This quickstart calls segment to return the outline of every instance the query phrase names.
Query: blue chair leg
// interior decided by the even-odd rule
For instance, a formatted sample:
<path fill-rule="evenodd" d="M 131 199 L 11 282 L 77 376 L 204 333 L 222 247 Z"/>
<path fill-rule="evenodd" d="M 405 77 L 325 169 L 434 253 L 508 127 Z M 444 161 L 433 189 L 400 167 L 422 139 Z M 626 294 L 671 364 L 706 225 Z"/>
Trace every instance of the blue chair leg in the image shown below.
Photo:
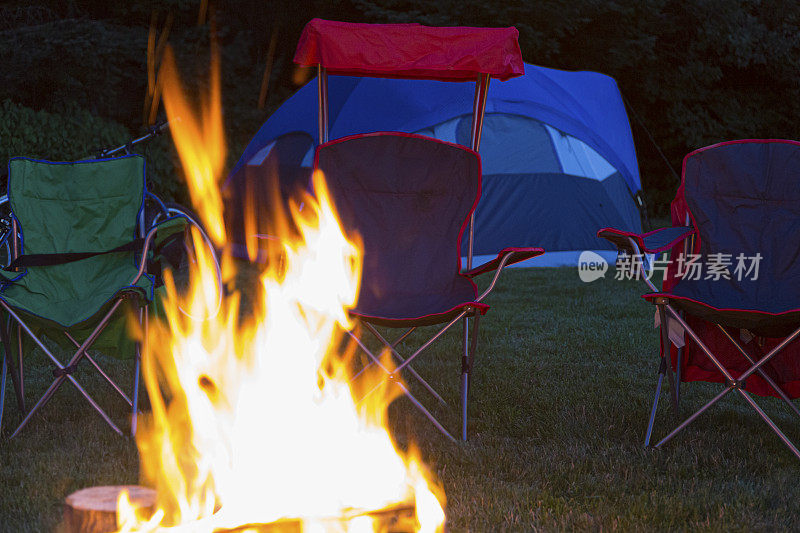
<path fill-rule="evenodd" d="M 475 357 L 477 345 L 479 318 L 477 314 L 471 319 L 465 316 L 463 330 L 464 336 L 462 364 L 462 440 L 467 441 L 467 431 L 468 419 L 467 412 L 469 391 L 471 384 L 471 375 Z M 470 336 L 470 322 L 472 322 L 472 330 Z"/>
<path fill-rule="evenodd" d="M 662 357 L 659 367 L 658 377 L 656 390 L 646 432 L 644 447 L 649 447 L 656 414 L 664 376 L 666 372 L 666 359 Z"/>
<path fill-rule="evenodd" d="M 4 351 L 2 361 L 2 365 L 0 369 L 2 376 L 0 379 L 0 433 L 2 430 L 2 423 L 4 407 L 7 367 L 6 355 Z"/>
<path fill-rule="evenodd" d="M 659 312 L 661 326 L 660 327 L 663 356 L 666 361 L 666 374 L 670 387 L 670 394 L 673 414 L 677 417 L 679 413 L 678 410 L 678 402 L 676 382 L 675 377 L 672 371 L 671 356 L 671 342 L 669 338 L 669 324 L 667 318 L 666 308 L 667 302 L 663 302 L 655 301 Z"/>
<path fill-rule="evenodd" d="M 26 408 L 24 400 L 24 394 L 22 381 L 23 377 L 22 366 L 22 352 L 20 347 L 18 354 L 19 372 L 18 374 L 14 362 L 14 353 L 12 352 L 10 338 L 11 327 L 10 316 L 5 328 L 0 327 L 0 342 L 3 346 L 3 395 L 5 390 L 6 378 L 6 374 L 10 372 L 18 407 L 23 416 L 26 412 Z M 2 421 L 2 401 L 0 401 L 0 424 Z"/>
<path fill-rule="evenodd" d="M 140 384 L 141 350 L 142 342 L 136 342 L 134 377 L 134 385 L 132 399 L 131 436 L 135 437 L 137 429 L 138 419 L 138 404 Z M 148 310 L 145 306 L 140 312 L 140 322 L 143 332 L 143 338 L 146 340 L 148 329 Z"/>

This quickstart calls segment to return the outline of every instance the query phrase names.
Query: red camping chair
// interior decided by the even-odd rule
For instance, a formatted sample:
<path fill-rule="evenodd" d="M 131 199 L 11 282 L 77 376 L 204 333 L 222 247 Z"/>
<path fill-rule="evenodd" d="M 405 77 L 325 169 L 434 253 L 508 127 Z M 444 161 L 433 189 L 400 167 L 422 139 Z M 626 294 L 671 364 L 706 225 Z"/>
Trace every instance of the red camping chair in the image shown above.
<path fill-rule="evenodd" d="M 655 397 L 644 441 L 649 446 L 663 378 L 668 376 L 674 413 L 678 412 L 681 381 L 707 381 L 725 384 L 722 390 L 654 446 L 662 446 L 728 393 L 737 391 L 799 459 L 800 452 L 750 395 L 780 397 L 798 417 L 800 410 L 792 401 L 800 396 L 800 305 L 800 196 L 797 182 L 800 175 L 800 142 L 772 140 L 747 140 L 722 143 L 691 152 L 684 158 L 681 183 L 671 207 L 673 226 L 640 235 L 608 228 L 597 232 L 627 254 L 671 252 L 671 261 L 667 263 L 662 291 L 640 272 L 653 292 L 643 297 L 657 306 L 661 333 L 661 360 Z M 628 263 L 641 270 L 641 260 Z M 669 362 L 663 355 L 669 345 Z"/>
<path fill-rule="evenodd" d="M 361 292 L 352 314 L 396 358 L 398 366 L 392 370 L 384 366 L 352 330 L 350 334 L 374 364 L 378 364 L 445 436 L 454 438 L 396 377 L 405 369 L 442 403 L 444 399 L 412 369 L 411 362 L 453 325 L 463 322 L 462 385 L 462 439 L 466 440 L 469 377 L 475 355 L 478 319 L 490 307 L 483 302 L 505 266 L 544 253 L 540 248 L 504 248 L 495 260 L 473 269 L 472 265 L 473 213 L 480 196 L 481 172 L 478 150 L 489 79 L 493 77 L 502 81 L 524 73 L 516 28 L 428 27 L 416 24 L 354 24 L 313 19 L 304 29 L 295 57 L 295 63 L 318 68 L 319 114 L 319 140 L 314 167 L 322 169 L 332 198 L 346 230 L 360 234 L 364 247 Z M 470 149 L 428 137 L 394 132 L 375 132 L 328 141 L 327 75 L 341 75 L 423 79 L 459 82 L 476 81 Z M 414 353 L 405 358 L 398 351 L 399 344 L 417 327 L 435 325 L 441 328 Z M 496 273 L 487 290 L 479 296 L 472 277 L 489 270 Z M 374 326 L 406 329 L 398 339 L 389 342 Z M 460 251 L 462 237 L 468 239 L 466 270 L 461 269 Z M 474 325 L 470 336 L 470 318 Z"/>

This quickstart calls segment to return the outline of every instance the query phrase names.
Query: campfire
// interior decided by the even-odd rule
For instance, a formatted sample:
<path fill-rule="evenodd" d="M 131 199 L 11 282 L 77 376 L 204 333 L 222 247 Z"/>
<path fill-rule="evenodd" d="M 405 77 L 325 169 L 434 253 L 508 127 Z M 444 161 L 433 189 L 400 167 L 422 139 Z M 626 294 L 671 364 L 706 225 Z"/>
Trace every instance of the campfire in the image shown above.
<path fill-rule="evenodd" d="M 344 347 L 343 331 L 352 326 L 347 313 L 358 297 L 361 256 L 357 235 L 345 236 L 326 191 L 324 177 L 319 172 L 313 176 L 315 195 L 303 198 L 303 208 L 289 206 L 293 230 L 280 240 L 280 261 L 272 261 L 246 295 L 255 302 L 255 312 L 242 317 L 239 292 L 230 292 L 219 309 L 216 278 L 211 260 L 199 245 L 187 292 L 178 292 L 169 276 L 165 276 L 168 295 L 164 304 L 165 321 L 151 321 L 143 356 L 143 373 L 153 412 L 137 434 L 143 483 L 156 489 L 156 504 L 145 513 L 121 496 L 117 511 L 119 531 L 357 531 L 392 530 L 399 515 L 409 515 L 412 529 L 436 532 L 444 523 L 443 496 L 415 453 L 398 450 L 387 428 L 386 411 L 393 389 L 377 380 L 359 386 L 370 393 L 364 401 L 349 387 L 350 355 Z M 213 63 L 210 93 L 201 113 L 194 114 L 179 81 L 171 54 L 166 54 L 162 76 L 165 106 L 193 201 L 217 246 L 226 247 L 221 198 L 217 186 L 225 154 L 217 63 Z M 223 256 L 223 282 L 230 283 L 236 274 L 232 260 Z"/>

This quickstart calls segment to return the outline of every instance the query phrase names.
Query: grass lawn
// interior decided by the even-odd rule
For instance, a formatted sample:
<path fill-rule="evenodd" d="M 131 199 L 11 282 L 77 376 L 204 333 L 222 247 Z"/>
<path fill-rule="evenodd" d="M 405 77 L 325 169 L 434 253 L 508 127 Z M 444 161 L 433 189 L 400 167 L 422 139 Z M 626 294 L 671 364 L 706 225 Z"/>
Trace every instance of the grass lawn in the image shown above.
<path fill-rule="evenodd" d="M 604 279 L 584 285 L 573 268 L 561 269 L 513 269 L 506 272 L 488 301 L 493 307 L 482 321 L 470 406 L 470 442 L 455 444 L 448 443 L 406 400 L 397 400 L 390 410 L 395 435 L 401 444 L 415 440 L 447 493 L 448 528 L 452 531 L 607 530 L 800 530 L 800 463 L 744 402 L 732 393 L 662 450 L 645 450 L 643 439 L 657 372 L 657 334 L 653 327 L 653 307 L 639 298 L 645 284 Z M 86 485 L 136 483 L 139 465 L 134 441 L 117 437 L 68 384 L 15 440 L 0 439 L 0 532 L 53 531 L 59 520 L 64 496 Z M 457 404 L 460 371 L 459 334 L 454 332 L 438 343 L 414 365 L 452 404 Z M 84 368 L 78 379 L 123 424 L 126 412 L 111 390 Z M 52 377 L 41 353 L 27 358 L 26 379 L 29 403 L 42 392 Z M 694 383 L 682 387 L 684 416 L 720 390 L 718 385 Z M 800 438 L 800 426 L 775 399 L 758 400 L 793 439 Z M 665 388 L 654 438 L 663 436 L 671 419 Z M 130 382 L 132 364 L 102 358 L 114 374 Z M 9 384 L 5 426 L 18 423 L 18 416 Z M 455 412 L 443 415 L 445 423 L 456 432 L 459 417 Z M 430 398 L 422 390 L 418 396 L 429 404 Z"/>

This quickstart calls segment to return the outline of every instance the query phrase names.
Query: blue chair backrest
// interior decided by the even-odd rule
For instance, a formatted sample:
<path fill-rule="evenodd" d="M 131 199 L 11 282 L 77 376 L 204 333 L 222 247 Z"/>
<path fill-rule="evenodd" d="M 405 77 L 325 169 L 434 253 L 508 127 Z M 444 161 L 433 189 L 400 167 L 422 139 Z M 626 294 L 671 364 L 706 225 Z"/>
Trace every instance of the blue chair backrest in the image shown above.
<path fill-rule="evenodd" d="M 465 239 L 470 217 L 480 197 L 481 169 L 478 154 L 462 146 L 443 142 L 423 136 L 399 133 L 372 133 L 339 139 L 318 147 L 315 166 L 323 171 L 334 203 L 345 229 L 359 234 L 365 247 L 360 302 L 380 300 L 392 294 L 402 293 L 410 298 L 435 292 L 458 282 L 460 263 L 460 239 Z"/>
<path fill-rule="evenodd" d="M 800 143 L 792 141 L 750 140 L 724 143 L 699 150 L 688 155 L 684 161 L 683 178 L 684 197 L 698 232 L 702 259 L 708 262 L 710 254 L 729 254 L 731 258 L 731 280 L 724 282 L 731 292 L 732 302 L 737 293 L 750 295 L 756 302 L 774 302 L 776 308 L 800 307 Z M 752 280 L 750 276 L 740 281 L 734 272 L 739 254 L 750 257 L 760 254 L 758 279 Z"/>

